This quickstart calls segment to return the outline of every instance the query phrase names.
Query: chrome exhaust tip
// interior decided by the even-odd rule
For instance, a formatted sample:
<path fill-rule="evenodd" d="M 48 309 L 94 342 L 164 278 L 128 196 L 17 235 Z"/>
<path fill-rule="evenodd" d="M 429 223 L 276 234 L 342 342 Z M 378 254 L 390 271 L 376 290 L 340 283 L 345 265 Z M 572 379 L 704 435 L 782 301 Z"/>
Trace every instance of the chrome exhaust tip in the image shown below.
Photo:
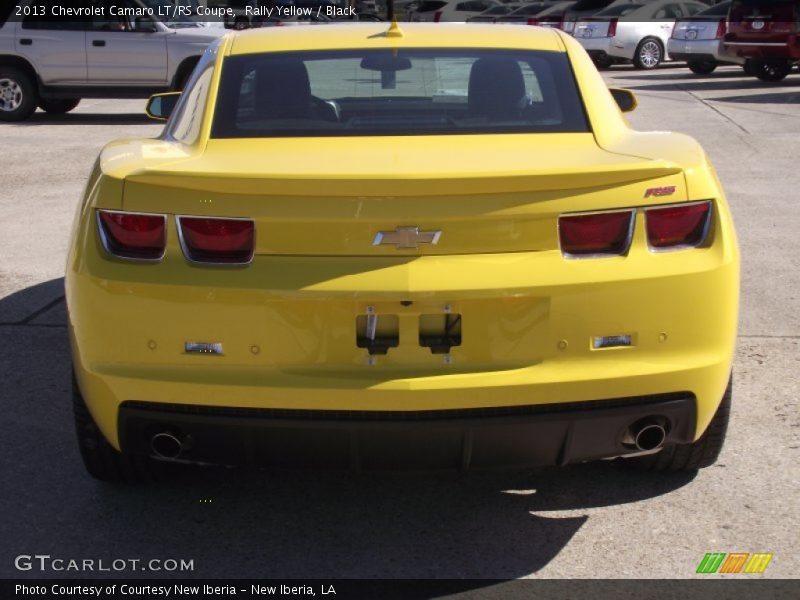
<path fill-rule="evenodd" d="M 649 424 L 640 428 L 634 435 L 634 444 L 638 451 L 650 451 L 659 448 L 663 443 L 666 437 L 666 432 L 663 426 L 659 424 Z"/>
<path fill-rule="evenodd" d="M 650 452 L 661 448 L 666 438 L 667 432 L 665 425 L 665 419 L 656 417 L 649 417 L 639 420 L 631 425 L 625 433 L 622 442 L 627 446 L 633 447 L 640 452 Z"/>
<path fill-rule="evenodd" d="M 154 455 L 160 458 L 169 459 L 177 459 L 184 450 L 182 441 L 171 432 L 161 432 L 154 435 L 151 439 L 151 449 Z"/>

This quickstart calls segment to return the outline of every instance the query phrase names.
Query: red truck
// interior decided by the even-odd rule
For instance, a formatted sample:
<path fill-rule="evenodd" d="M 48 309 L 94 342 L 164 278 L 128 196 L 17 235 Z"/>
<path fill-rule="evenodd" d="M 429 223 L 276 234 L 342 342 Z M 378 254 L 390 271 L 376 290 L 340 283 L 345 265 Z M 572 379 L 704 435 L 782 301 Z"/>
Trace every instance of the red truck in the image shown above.
<path fill-rule="evenodd" d="M 800 60 L 800 0 L 733 0 L 730 10 L 724 43 L 727 51 L 747 60 L 747 71 L 764 81 L 780 81 L 788 75 L 794 64 Z"/>

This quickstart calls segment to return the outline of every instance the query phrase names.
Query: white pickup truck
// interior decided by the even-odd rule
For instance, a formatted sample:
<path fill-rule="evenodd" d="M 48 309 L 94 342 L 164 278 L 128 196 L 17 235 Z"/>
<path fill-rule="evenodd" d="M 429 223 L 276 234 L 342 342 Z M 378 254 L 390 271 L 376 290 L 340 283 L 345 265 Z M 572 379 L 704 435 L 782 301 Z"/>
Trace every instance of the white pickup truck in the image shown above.
<path fill-rule="evenodd" d="M 207 45 L 225 33 L 224 28 L 207 26 L 189 18 L 176 18 L 172 0 L 77 0 L 71 3 L 60 0 L 21 0 L 0 6 L 0 121 L 20 121 L 29 118 L 38 107 L 49 113 L 62 114 L 74 109 L 82 98 L 127 98 L 146 97 L 154 93 L 181 89 Z M 72 15 L 62 14 L 68 6 Z"/>

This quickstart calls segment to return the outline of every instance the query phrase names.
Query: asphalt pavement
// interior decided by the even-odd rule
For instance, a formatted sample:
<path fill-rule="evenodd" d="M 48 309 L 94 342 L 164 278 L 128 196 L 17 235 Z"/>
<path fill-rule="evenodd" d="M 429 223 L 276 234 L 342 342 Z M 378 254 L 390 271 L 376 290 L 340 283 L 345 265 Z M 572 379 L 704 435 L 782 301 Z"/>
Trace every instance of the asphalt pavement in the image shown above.
<path fill-rule="evenodd" d="M 511 579 L 525 577 L 691 577 L 707 552 L 766 552 L 775 554 L 764 574 L 745 577 L 797 577 L 800 565 L 797 525 L 800 520 L 798 373 L 800 369 L 800 269 L 798 247 L 800 224 L 795 178 L 800 142 L 800 74 L 794 73 L 780 84 L 764 84 L 729 66 L 706 76 L 694 76 L 685 68 L 663 68 L 651 73 L 620 66 L 604 73 L 610 84 L 632 88 L 641 104 L 629 119 L 638 130 L 678 130 L 696 137 L 710 154 L 726 189 L 738 230 L 743 259 L 740 334 L 735 366 L 733 410 L 728 440 L 719 463 L 696 474 L 641 475 L 607 462 L 543 470 L 456 474 L 363 474 L 274 472 L 242 469 L 184 469 L 169 481 L 139 486 L 101 484 L 90 479 L 81 465 L 74 436 L 70 404 L 69 358 L 63 301 L 65 256 L 73 215 L 100 146 L 113 138 L 155 136 L 161 128 L 142 116 L 143 101 L 85 100 L 73 114 L 57 118 L 39 113 L 28 123 L 0 126 L 0 402 L 3 430 L 0 440 L 0 577 L 82 576 L 77 573 L 15 569 L 15 556 L 41 554 L 68 559 L 192 559 L 195 570 L 174 575 L 198 577 L 435 577 Z M 151 577 L 171 574 L 124 570 L 109 575 Z"/>

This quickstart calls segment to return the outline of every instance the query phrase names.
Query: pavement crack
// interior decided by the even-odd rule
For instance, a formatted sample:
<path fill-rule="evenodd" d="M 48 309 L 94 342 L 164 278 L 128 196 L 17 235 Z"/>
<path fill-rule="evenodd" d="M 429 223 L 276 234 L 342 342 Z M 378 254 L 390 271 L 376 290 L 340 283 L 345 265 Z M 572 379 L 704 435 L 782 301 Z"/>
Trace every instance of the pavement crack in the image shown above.
<path fill-rule="evenodd" d="M 691 90 L 680 84 L 674 84 L 678 88 L 691 96 L 699 102 L 719 115 L 745 133 L 750 135 L 750 132 L 743 126 L 700 96 L 695 93 Z"/>

